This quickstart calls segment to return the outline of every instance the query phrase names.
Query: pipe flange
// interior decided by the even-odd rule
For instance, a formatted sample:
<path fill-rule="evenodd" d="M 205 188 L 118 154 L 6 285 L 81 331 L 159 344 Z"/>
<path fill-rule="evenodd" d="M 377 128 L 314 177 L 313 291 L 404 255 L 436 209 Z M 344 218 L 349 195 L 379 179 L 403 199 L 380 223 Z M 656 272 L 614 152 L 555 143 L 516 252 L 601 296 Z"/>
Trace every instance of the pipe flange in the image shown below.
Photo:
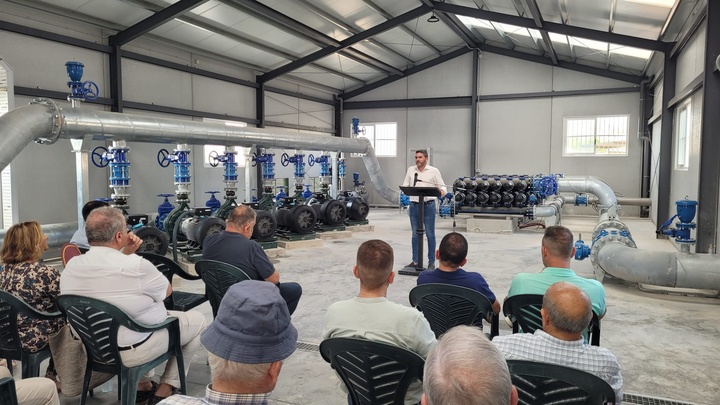
<path fill-rule="evenodd" d="M 37 144 L 48 145 L 55 143 L 65 131 L 65 123 L 61 108 L 52 100 L 44 98 L 38 98 L 40 99 L 35 99 L 29 104 L 42 104 L 47 106 L 50 113 L 51 113 L 53 121 L 53 125 L 50 133 L 48 137 L 39 137 L 34 140 Z"/>
<path fill-rule="evenodd" d="M 605 277 L 613 278 L 614 276 L 605 272 L 600 266 L 598 257 L 601 248 L 610 243 L 619 243 L 632 248 L 637 248 L 636 244 L 632 238 L 627 228 L 624 224 L 620 223 L 622 227 L 609 226 L 599 230 L 599 225 L 596 229 L 597 233 L 591 248 L 590 258 L 593 268 L 595 277 L 598 281 L 602 282 Z"/>

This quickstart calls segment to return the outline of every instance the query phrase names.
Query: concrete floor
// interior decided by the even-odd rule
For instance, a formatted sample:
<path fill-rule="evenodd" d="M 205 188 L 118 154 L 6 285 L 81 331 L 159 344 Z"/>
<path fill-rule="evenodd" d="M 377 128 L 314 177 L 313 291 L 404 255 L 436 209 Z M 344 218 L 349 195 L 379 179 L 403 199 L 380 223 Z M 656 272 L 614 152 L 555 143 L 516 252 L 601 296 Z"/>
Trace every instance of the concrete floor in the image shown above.
<path fill-rule="evenodd" d="M 704 298 L 643 292 L 634 286 L 606 283 L 608 313 L 602 322 L 601 345 L 608 348 L 618 356 L 622 367 L 626 393 L 700 404 L 720 404 L 720 375 L 717 371 L 720 355 L 718 316 L 720 301 L 716 298 Z M 373 209 L 368 219 L 375 230 L 371 232 L 354 232 L 349 239 L 325 241 L 322 248 L 284 250 L 284 257 L 278 258 L 276 266 L 284 281 L 298 281 L 305 291 L 292 321 L 299 331 L 299 342 L 319 344 L 326 308 L 333 302 L 350 298 L 356 294 L 359 285 L 351 273 L 358 245 L 368 239 L 382 239 L 391 244 L 395 251 L 395 263 L 398 270 L 411 260 L 410 227 L 406 215 L 390 209 Z M 465 232 L 464 218 L 457 218 L 458 231 L 463 232 L 471 244 L 466 270 L 481 272 L 499 299 L 503 299 L 514 275 L 520 272 L 539 272 L 542 268 L 539 248 L 543 229 L 527 229 L 511 234 L 485 234 Z M 316 351 L 309 349 L 298 349 L 285 363 L 276 389 L 271 396 L 271 404 L 344 404 L 345 400 L 333 372 Z M 675 251 L 671 242 L 655 239 L 654 226 L 649 220 L 625 219 L 640 250 Z M 192 363 L 188 378 L 190 395 L 201 397 L 210 378 L 205 351 L 201 350 Z M 415 277 L 398 276 L 389 291 L 389 300 L 408 305 L 408 293 L 415 284 Z M 565 217 L 562 223 L 574 231 L 576 238 L 580 232 L 587 242 L 597 219 L 589 217 Z M 106 393 L 97 392 L 96 397 L 87 399 L 89 405 L 117 403 L 117 391 Z M 582 276 L 593 277 L 592 264 L 587 260 L 573 263 L 574 270 Z M 436 229 L 439 241 L 443 235 L 452 230 L 452 219 L 438 219 Z M 203 288 L 200 282 L 186 283 L 178 289 L 200 292 Z M 211 320 L 210 307 L 207 303 L 198 308 Z M 62 405 L 77 404 L 78 398 L 62 398 Z M 510 329 L 501 321 L 501 334 L 510 334 Z"/>

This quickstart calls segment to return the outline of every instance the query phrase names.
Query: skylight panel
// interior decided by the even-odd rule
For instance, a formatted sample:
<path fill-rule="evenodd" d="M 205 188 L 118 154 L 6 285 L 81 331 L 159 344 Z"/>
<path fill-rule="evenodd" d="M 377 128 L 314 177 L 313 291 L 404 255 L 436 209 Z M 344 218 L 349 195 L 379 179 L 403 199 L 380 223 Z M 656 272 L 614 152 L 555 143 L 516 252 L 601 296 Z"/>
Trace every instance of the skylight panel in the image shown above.
<path fill-rule="evenodd" d="M 611 44 L 610 48 L 610 52 L 613 53 L 624 55 L 641 59 L 645 60 L 649 59 L 652 54 L 652 51 L 643 49 L 636 48 L 625 46 Z"/>

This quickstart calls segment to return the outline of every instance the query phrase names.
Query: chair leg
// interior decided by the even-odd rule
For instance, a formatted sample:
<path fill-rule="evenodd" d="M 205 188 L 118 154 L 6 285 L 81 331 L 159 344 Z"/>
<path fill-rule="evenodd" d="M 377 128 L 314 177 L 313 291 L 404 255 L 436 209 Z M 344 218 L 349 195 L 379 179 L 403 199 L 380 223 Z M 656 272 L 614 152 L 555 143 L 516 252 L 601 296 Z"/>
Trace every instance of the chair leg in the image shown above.
<path fill-rule="evenodd" d="M 118 383 L 119 385 L 118 389 L 121 393 L 121 405 L 134 405 L 137 394 L 137 386 L 140 376 L 137 369 L 133 368 L 128 369 L 124 368 L 123 369 L 118 377 L 119 379 Z"/>
<path fill-rule="evenodd" d="M 176 351 L 176 359 L 178 370 L 181 385 L 180 389 L 181 395 L 187 395 L 186 377 L 183 354 L 181 348 L 182 347 L 178 347 Z"/>
<path fill-rule="evenodd" d="M 91 378 L 92 372 L 92 368 L 88 361 L 88 364 L 86 364 L 86 369 L 84 378 L 83 383 L 83 387 L 81 396 L 80 405 L 85 405 L 86 400 Z"/>
<path fill-rule="evenodd" d="M 12 377 L 13 373 L 13 360 L 8 358 L 9 359 L 5 359 L 6 361 L 6 365 Z"/>

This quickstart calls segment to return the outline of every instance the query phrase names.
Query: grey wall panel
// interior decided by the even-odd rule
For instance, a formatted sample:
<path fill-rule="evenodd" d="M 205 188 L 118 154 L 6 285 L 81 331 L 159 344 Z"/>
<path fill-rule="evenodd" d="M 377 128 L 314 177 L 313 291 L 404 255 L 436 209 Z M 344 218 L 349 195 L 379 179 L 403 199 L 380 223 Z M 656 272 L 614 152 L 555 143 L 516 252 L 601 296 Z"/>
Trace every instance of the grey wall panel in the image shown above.
<path fill-rule="evenodd" d="M 104 72 L 107 68 L 107 56 L 96 52 L 67 45 L 53 43 L 43 40 L 4 31 L 0 31 L 0 53 L 9 65 L 13 66 L 15 86 L 32 87 L 37 87 L 48 90 L 61 91 L 69 91 L 67 84 L 69 80 L 65 66 L 66 61 L 75 61 L 82 62 L 85 66 L 84 70 L 83 81 L 91 80 L 99 85 L 101 97 L 109 97 L 109 88 L 105 82 Z"/>
<path fill-rule="evenodd" d="M 484 53 L 479 65 L 479 95 L 518 93 L 552 91 L 552 81 L 553 67 L 527 62 L 499 55 Z"/>
<path fill-rule="evenodd" d="M 300 125 L 322 128 L 334 128 L 334 107 L 330 105 L 318 103 L 317 102 L 295 98 L 299 111 L 296 113 L 299 115 L 298 120 Z M 269 121 L 274 121 L 274 119 L 268 118 Z"/>
<path fill-rule="evenodd" d="M 481 102 L 479 106 L 478 117 L 479 124 L 478 133 L 478 169 L 480 173 L 495 174 L 529 174 L 548 173 L 550 169 L 550 155 L 551 144 L 550 140 L 552 103 L 550 98 L 542 99 Z"/>
<path fill-rule="evenodd" d="M 704 72 L 705 54 L 706 23 L 703 23 L 697 30 L 677 58 L 676 93 L 684 88 L 699 75 Z"/>
<path fill-rule="evenodd" d="M 407 78 L 408 84 L 408 91 L 407 98 L 451 97 L 456 96 L 465 96 L 469 94 L 472 83 L 472 53 L 456 58 L 434 67 L 410 76 Z"/>
<path fill-rule="evenodd" d="M 192 75 L 192 109 L 199 111 L 210 112 L 242 117 L 255 118 L 255 89 L 235 84 L 196 75 Z"/>
<path fill-rule="evenodd" d="M 362 94 L 347 101 L 360 101 L 375 100 L 398 99 L 402 99 L 407 98 L 408 91 L 407 86 L 407 77 L 393 82 L 374 90 Z"/>
<path fill-rule="evenodd" d="M 270 93 L 265 95 L 265 116 L 268 121 L 282 122 L 288 124 L 299 125 L 299 103 L 296 98 L 275 93 Z"/>
<path fill-rule="evenodd" d="M 552 83 L 553 91 L 560 91 L 575 90 L 592 89 L 611 88 L 632 87 L 629 83 L 603 77 L 590 75 L 584 73 L 558 68 L 553 70 Z"/>
<path fill-rule="evenodd" d="M 188 109 L 193 109 L 192 78 L 191 74 L 123 58 L 122 64 L 123 96 L 124 100 L 147 103 L 153 103 L 164 106 Z"/>
<path fill-rule="evenodd" d="M 640 193 L 641 167 L 641 143 L 634 134 L 638 118 L 638 102 L 636 93 L 624 93 L 620 94 L 554 98 L 552 109 L 551 172 L 577 176 L 592 176 L 602 178 L 617 193 L 624 196 L 637 197 Z M 615 114 L 629 114 L 628 156 L 598 157 L 565 157 L 562 153 L 563 129 L 563 118 L 569 116 L 600 115 L 612 115 Z M 638 215 L 640 210 L 636 207 L 623 207 L 623 215 Z M 570 208 L 566 212 L 571 213 L 576 211 Z M 585 212 L 584 208 L 576 212 Z"/>

